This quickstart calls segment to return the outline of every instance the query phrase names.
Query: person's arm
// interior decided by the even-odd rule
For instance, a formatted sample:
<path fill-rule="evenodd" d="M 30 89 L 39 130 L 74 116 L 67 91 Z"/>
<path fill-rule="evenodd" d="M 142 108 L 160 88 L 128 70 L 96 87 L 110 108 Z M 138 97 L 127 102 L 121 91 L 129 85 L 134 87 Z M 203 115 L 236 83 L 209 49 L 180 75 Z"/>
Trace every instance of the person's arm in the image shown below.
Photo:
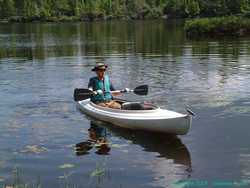
<path fill-rule="evenodd" d="M 110 83 L 110 91 L 115 91 L 115 89 L 111 81 Z"/>
<path fill-rule="evenodd" d="M 96 92 L 96 88 L 95 81 L 92 77 L 89 81 L 88 85 L 88 89 L 94 92 L 92 93 L 95 95 L 99 94 L 100 95 L 104 94 L 103 93 L 103 91 L 101 90 L 97 90 Z"/>
<path fill-rule="evenodd" d="M 121 91 L 117 90 L 119 91 L 116 91 L 111 81 L 110 82 L 110 89 L 112 96 L 117 96 L 121 95 Z"/>
<path fill-rule="evenodd" d="M 89 80 L 88 87 L 88 89 L 92 91 L 94 90 L 94 81 L 91 77 Z"/>

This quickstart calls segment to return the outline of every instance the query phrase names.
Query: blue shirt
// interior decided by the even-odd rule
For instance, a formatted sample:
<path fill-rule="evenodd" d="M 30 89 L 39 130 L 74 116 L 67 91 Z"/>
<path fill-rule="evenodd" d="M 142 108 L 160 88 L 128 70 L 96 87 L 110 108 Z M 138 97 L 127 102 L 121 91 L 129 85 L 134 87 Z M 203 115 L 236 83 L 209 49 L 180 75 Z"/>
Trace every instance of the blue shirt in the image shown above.
<path fill-rule="evenodd" d="M 104 75 L 104 79 L 102 80 L 100 80 L 97 76 L 90 78 L 88 85 L 88 88 L 92 88 L 94 90 L 92 91 L 102 90 L 102 94 L 93 95 L 91 98 L 91 101 L 96 103 L 101 102 L 109 101 L 112 100 L 112 96 L 111 91 L 115 90 L 110 80 L 108 75 Z"/>

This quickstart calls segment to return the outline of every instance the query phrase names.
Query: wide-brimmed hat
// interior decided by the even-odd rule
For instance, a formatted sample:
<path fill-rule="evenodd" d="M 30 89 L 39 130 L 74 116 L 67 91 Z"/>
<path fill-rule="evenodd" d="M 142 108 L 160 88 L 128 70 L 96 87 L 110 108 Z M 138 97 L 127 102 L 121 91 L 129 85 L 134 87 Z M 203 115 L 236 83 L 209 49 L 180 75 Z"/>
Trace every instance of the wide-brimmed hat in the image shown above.
<path fill-rule="evenodd" d="M 108 66 L 103 63 L 96 63 L 95 67 L 91 70 L 93 71 L 102 70 L 106 70 Z"/>

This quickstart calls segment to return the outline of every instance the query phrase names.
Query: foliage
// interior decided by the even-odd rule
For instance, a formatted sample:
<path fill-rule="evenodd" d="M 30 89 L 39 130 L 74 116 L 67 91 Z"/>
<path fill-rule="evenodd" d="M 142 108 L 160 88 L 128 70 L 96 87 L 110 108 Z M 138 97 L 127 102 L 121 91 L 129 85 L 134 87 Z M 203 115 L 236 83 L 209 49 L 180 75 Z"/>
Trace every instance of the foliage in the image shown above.
<path fill-rule="evenodd" d="M 0 0 L 0 17 L 2 18 L 12 16 L 15 14 L 15 7 L 14 0 Z"/>
<path fill-rule="evenodd" d="M 209 37 L 226 36 L 240 36 L 250 34 L 250 19 L 245 18 L 238 16 L 227 16 L 229 17 L 224 17 L 206 18 L 190 20 L 185 23 L 185 30 L 187 34 L 187 36 L 193 38 L 211 36 Z"/>
<path fill-rule="evenodd" d="M 192 17 L 196 16 L 200 14 L 200 5 L 198 1 L 199 0 L 168 0 L 165 9 L 165 13 L 169 15 L 171 17 Z"/>
<path fill-rule="evenodd" d="M 166 17 L 183 18 L 191 18 L 199 16 L 222 16 L 240 14 L 248 14 L 250 11 L 250 0 L 0 0 L 0 19 L 9 19 L 16 20 L 11 17 L 19 18 L 23 18 L 20 20 L 62 20 L 62 18 L 68 19 L 67 17 L 77 18 L 79 20 L 87 20 L 111 18 L 131 18 L 137 19 Z"/>

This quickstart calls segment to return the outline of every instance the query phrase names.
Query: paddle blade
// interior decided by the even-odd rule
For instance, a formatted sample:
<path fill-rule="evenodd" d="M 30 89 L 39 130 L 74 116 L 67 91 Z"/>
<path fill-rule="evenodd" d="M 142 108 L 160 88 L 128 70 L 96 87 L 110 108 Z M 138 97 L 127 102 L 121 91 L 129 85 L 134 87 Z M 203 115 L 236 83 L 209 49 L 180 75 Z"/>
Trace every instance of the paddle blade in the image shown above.
<path fill-rule="evenodd" d="M 87 89 L 80 88 L 76 88 L 74 91 L 74 99 L 75 101 L 79 101 L 84 100 L 90 98 L 93 93 L 91 90 Z"/>
<path fill-rule="evenodd" d="M 139 86 L 134 89 L 134 93 L 138 95 L 147 95 L 148 93 L 148 85 L 143 85 Z"/>

